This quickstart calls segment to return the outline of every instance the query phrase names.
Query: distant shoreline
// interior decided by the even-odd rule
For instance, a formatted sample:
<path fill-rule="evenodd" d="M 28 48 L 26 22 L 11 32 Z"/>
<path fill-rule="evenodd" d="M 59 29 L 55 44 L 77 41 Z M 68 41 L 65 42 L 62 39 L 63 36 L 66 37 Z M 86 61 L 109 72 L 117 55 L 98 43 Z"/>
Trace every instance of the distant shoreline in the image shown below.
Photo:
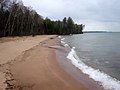
<path fill-rule="evenodd" d="M 106 31 L 83 31 L 83 33 L 120 33 L 120 32 L 116 32 Z"/>

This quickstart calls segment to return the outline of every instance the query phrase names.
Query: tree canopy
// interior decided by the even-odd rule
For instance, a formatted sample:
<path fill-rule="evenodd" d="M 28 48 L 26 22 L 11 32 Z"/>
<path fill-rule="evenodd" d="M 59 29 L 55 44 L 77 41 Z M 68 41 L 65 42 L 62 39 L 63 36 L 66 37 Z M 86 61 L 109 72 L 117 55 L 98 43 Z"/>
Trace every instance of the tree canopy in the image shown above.
<path fill-rule="evenodd" d="M 18 1 L 4 0 L 0 0 L 0 37 L 11 36 L 15 36 L 32 35 L 38 35 L 49 34 L 47 35 L 54 34 L 59 34 L 64 35 L 75 34 L 79 34 L 83 33 L 82 31 L 84 27 L 84 25 L 79 25 L 75 24 L 71 17 L 66 18 L 65 16 L 61 22 L 60 20 L 54 21 L 48 18 L 45 19 L 34 10 L 31 9 L 31 8 L 24 6 L 22 2 Z"/>

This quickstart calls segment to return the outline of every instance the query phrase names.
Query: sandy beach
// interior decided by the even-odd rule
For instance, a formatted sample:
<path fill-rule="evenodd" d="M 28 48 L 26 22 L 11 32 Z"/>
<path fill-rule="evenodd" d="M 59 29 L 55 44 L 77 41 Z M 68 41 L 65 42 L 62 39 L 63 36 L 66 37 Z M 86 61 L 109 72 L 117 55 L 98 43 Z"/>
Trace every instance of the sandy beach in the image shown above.
<path fill-rule="evenodd" d="M 37 45 L 41 42 L 51 37 L 54 37 L 52 36 L 47 36 L 43 35 L 45 36 L 38 36 L 34 37 L 34 38 L 30 36 L 18 37 L 6 37 L 0 38 L 0 90 L 4 90 L 6 86 L 7 85 L 3 83 L 7 80 L 6 74 L 8 71 L 9 65 L 10 63 L 15 61 L 15 58 L 22 54 L 27 50 L 28 50 Z"/>
<path fill-rule="evenodd" d="M 64 48 L 66 47 L 61 46 L 59 40 L 55 38 L 57 37 L 55 36 L 37 36 L 35 37 L 26 37 L 11 41 L 11 40 L 6 42 L 0 43 L 0 82 L 0 90 L 5 90 L 5 88 L 8 90 L 93 90 L 102 90 L 102 88 L 93 81 L 83 74 L 82 73 L 80 70 L 76 69 L 73 65 L 66 61 L 64 63 L 65 57 L 65 52 L 67 52 Z M 60 57 L 58 56 L 63 55 Z M 75 71 L 70 71 L 73 70 Z"/>

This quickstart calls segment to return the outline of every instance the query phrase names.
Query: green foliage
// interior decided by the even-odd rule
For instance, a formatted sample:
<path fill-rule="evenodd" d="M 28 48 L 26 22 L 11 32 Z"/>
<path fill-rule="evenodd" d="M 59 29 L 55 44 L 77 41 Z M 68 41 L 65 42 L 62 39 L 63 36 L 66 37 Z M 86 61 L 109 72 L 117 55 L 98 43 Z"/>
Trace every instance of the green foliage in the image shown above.
<path fill-rule="evenodd" d="M 53 21 L 48 18 L 44 19 L 38 14 L 37 13 L 37 12 L 29 8 L 24 6 L 22 3 L 23 2 L 10 2 L 9 0 L 6 2 L 3 1 L 5 0 L 1 0 L 0 5 L 0 37 L 11 36 L 19 36 L 28 35 L 32 35 L 35 36 L 33 35 L 49 34 L 47 35 L 52 34 L 60 34 L 64 35 L 73 34 L 81 34 L 83 29 L 84 25 L 81 24 L 81 25 L 74 24 L 74 22 L 70 16 L 67 20 L 66 16 L 62 21 L 58 20 L 59 21 Z"/>

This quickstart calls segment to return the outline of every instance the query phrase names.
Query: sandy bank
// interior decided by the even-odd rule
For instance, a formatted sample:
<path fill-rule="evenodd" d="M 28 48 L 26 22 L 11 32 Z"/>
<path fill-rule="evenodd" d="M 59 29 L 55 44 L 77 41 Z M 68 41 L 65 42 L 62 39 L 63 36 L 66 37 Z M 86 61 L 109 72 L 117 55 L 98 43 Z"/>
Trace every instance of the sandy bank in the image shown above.
<path fill-rule="evenodd" d="M 79 70 L 70 63 L 68 59 L 67 61 L 66 55 L 68 54 L 69 50 L 60 44 L 60 41 L 55 37 L 57 36 L 39 36 L 35 37 L 27 37 L 8 42 L 0 43 L 0 48 L 2 52 L 0 52 L 1 56 L 0 75 L 0 90 L 4 90 L 5 88 L 8 90 L 102 90 L 102 89 L 96 82 L 91 79 L 86 75 L 85 75 Z M 2 83 L 5 82 L 5 84 Z"/>
<path fill-rule="evenodd" d="M 71 76 L 62 69 L 59 65 L 56 59 L 55 49 L 60 49 L 58 45 L 53 42 L 55 41 L 49 41 L 51 42 L 43 42 L 35 47 L 27 51 L 22 55 L 20 55 L 17 59 L 18 62 L 12 63 L 12 65 L 10 65 L 10 70 L 13 76 L 14 80 L 9 82 L 12 86 L 10 88 L 14 90 L 48 90 L 85 90 L 85 87 Z"/>
<path fill-rule="evenodd" d="M 3 43 L 0 43 L 0 64 L 3 64 L 8 62 L 9 61 L 14 60 L 15 57 L 21 54 L 21 52 L 25 51 L 35 46 L 41 42 L 51 37 L 54 37 L 52 36 L 46 36 L 48 35 L 44 36 L 43 34 L 43 36 L 29 37 L 22 37 L 18 39 L 12 41 L 8 41 Z"/>
<path fill-rule="evenodd" d="M 1 38 L 0 41 L 0 90 L 5 90 L 3 89 L 7 86 L 6 85 L 2 83 L 5 82 L 6 78 L 6 72 L 8 72 L 8 69 L 7 71 L 10 62 L 13 61 L 14 61 L 14 59 L 25 51 L 28 50 L 33 47 L 39 44 L 39 43 L 52 37 L 55 37 L 53 36 L 48 36 L 42 35 L 44 36 L 40 36 L 32 37 L 30 36 L 24 37 L 9 38 L 11 37 L 4 38 Z"/>

